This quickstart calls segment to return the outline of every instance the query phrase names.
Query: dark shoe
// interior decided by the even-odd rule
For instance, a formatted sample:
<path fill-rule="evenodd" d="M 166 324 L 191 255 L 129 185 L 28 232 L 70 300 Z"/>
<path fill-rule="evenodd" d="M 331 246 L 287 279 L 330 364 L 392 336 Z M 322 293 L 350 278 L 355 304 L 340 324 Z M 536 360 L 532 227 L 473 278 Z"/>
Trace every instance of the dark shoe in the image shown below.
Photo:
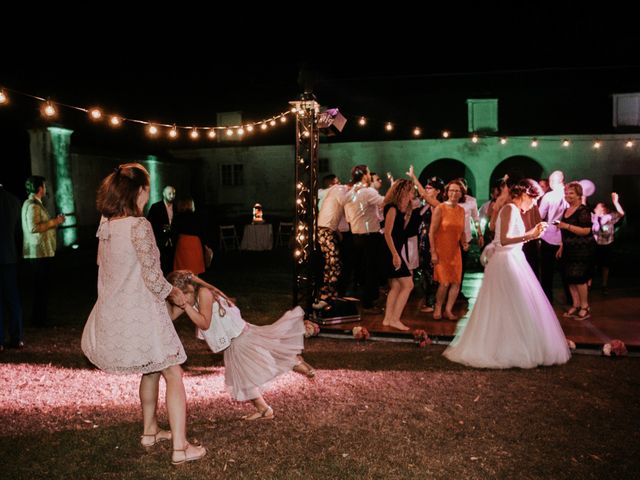
<path fill-rule="evenodd" d="M 590 309 L 590 305 L 586 307 L 580 307 L 577 314 L 573 316 L 576 321 L 577 320 L 581 321 L 587 319 L 591 317 Z"/>
<path fill-rule="evenodd" d="M 601 292 L 603 296 L 607 296 L 609 294 L 608 289 L 606 286 L 603 286 Z"/>
<path fill-rule="evenodd" d="M 9 348 L 20 349 L 24 349 L 25 347 L 25 345 L 23 341 L 20 341 L 16 343 L 11 343 L 9 344 Z"/>
<path fill-rule="evenodd" d="M 570 309 L 564 312 L 563 313 L 563 317 L 567 318 L 571 318 L 576 316 L 576 315 L 580 309 L 580 307 L 578 306 L 572 306 Z"/>
<path fill-rule="evenodd" d="M 0 353 L 4 352 L 4 345 L 0 345 Z"/>

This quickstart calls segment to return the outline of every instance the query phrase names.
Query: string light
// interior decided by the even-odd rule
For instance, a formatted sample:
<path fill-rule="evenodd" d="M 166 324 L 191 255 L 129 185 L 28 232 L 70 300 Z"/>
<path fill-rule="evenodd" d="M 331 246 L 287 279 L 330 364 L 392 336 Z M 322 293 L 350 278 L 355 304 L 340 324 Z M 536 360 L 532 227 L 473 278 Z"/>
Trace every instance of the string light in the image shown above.
<path fill-rule="evenodd" d="M 101 120 L 103 116 L 102 111 L 98 108 L 93 107 L 89 111 L 89 115 L 91 119 L 97 121 L 97 120 Z"/>
<path fill-rule="evenodd" d="M 209 139 L 217 138 L 217 130 L 224 131 L 229 138 L 235 135 L 239 138 L 243 138 L 245 134 L 252 133 L 259 125 L 260 131 L 267 131 L 269 126 L 287 123 L 287 115 L 294 114 L 302 118 L 306 115 L 304 109 L 293 107 L 281 113 L 259 121 L 247 123 L 241 125 L 219 126 L 183 126 L 175 124 L 152 123 L 148 121 L 125 117 L 115 114 L 106 115 L 103 110 L 97 107 L 85 108 L 56 102 L 30 94 L 2 87 L 0 91 L 0 107 L 9 103 L 9 97 L 8 92 L 32 98 L 42 103 L 41 108 L 42 115 L 48 119 L 54 119 L 59 113 L 58 107 L 74 109 L 86 113 L 92 121 L 99 121 L 106 117 L 109 125 L 113 127 L 121 127 L 125 121 L 143 125 L 150 136 L 156 138 L 165 128 L 167 137 L 173 140 L 179 137 L 179 129 L 188 130 L 191 139 L 196 140 L 200 138 L 200 130 L 206 131 Z M 423 132 L 420 126 L 414 126 L 411 130 L 412 137 L 421 137 Z M 395 124 L 387 120 L 384 124 L 384 131 L 391 132 L 395 130 Z M 368 118 L 361 115 L 356 117 L 358 125 L 363 126 L 368 124 Z M 474 133 L 471 137 L 471 142 L 478 143 L 481 138 L 494 136 L 490 134 L 481 136 Z M 623 142 L 626 149 L 632 149 L 636 144 L 631 138 Z M 561 147 L 568 148 L 573 144 L 569 138 L 561 139 Z M 443 129 L 440 134 L 443 139 L 451 139 L 451 132 Z M 599 139 L 593 142 L 592 148 L 600 149 L 604 142 Z M 534 137 L 529 145 L 533 148 L 537 148 L 540 140 Z M 505 145 L 508 141 L 507 136 L 502 136 L 498 139 L 501 145 Z M 301 134 L 308 138 L 310 132 L 306 131 Z"/>
<path fill-rule="evenodd" d="M 211 126 L 185 126 L 174 124 L 156 123 L 114 114 L 108 114 L 108 124 L 114 127 L 119 127 L 125 122 L 137 123 L 143 125 L 147 133 L 153 137 L 158 137 L 162 130 L 167 129 L 166 135 L 171 139 L 179 138 L 179 129 L 188 130 L 190 138 L 195 139 L 200 138 L 200 130 L 207 131 L 207 136 L 212 139 L 217 136 L 216 130 L 225 131 L 229 137 L 234 136 L 234 130 L 238 137 L 242 137 L 247 133 L 252 133 L 259 124 L 262 131 L 267 130 L 268 126 L 276 126 L 278 119 L 280 124 L 287 124 L 287 116 L 299 112 L 296 108 L 288 110 L 259 121 L 246 123 L 241 125 Z M 0 88 L 0 106 L 9 103 L 8 91 L 34 99 L 42 103 L 41 109 L 42 115 L 49 119 L 58 116 L 58 107 L 63 107 L 87 113 L 91 120 L 98 121 L 105 117 L 104 111 L 96 107 L 86 108 L 69 104 L 55 103 L 50 100 L 35 95 L 6 88 Z"/>

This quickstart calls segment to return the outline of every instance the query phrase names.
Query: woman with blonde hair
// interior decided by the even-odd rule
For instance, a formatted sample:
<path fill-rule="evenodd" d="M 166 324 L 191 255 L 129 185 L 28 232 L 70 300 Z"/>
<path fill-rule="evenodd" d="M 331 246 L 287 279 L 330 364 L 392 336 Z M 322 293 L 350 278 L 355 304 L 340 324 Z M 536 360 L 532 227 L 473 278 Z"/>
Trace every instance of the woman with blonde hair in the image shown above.
<path fill-rule="evenodd" d="M 143 432 L 140 443 L 145 449 L 164 441 L 172 441 L 172 464 L 179 464 L 200 459 L 206 455 L 206 449 L 202 446 L 191 445 L 186 439 L 186 396 L 183 382 L 181 365 L 187 358 L 166 307 L 165 299 L 178 304 L 185 303 L 184 293 L 165 280 L 160 265 L 160 255 L 150 222 L 143 216 L 143 209 L 149 199 L 150 182 L 147 170 L 138 163 L 122 164 L 102 181 L 97 194 L 97 207 L 102 216 L 97 235 L 99 239 L 98 254 L 98 298 L 84 328 L 81 344 L 83 352 L 92 363 L 105 372 L 120 374 L 142 374 L 139 391 L 143 420 Z M 160 376 L 166 381 L 166 405 L 171 431 L 163 430 L 158 426 L 157 411 Z"/>
<path fill-rule="evenodd" d="M 413 216 L 412 202 L 414 194 L 413 182 L 403 179 L 395 181 L 387 193 L 384 200 L 384 237 L 390 256 L 386 266 L 390 288 L 387 298 L 383 325 L 392 327 L 401 330 L 406 330 L 410 328 L 401 322 L 401 316 L 413 287 L 412 271 L 410 270 L 407 262 L 408 256 L 407 239 L 411 236 L 416 234 L 419 223 L 419 217 L 411 223 Z"/>
<path fill-rule="evenodd" d="M 579 182 L 575 181 L 564 185 L 564 197 L 569 206 L 564 212 L 557 226 L 562 236 L 562 242 L 556 256 L 561 262 L 563 278 L 569 288 L 572 303 L 572 307 L 562 315 L 566 317 L 571 317 L 577 320 L 585 320 L 591 316 L 588 295 L 589 291 L 588 284 L 592 279 L 595 260 L 596 243 L 592 234 L 592 228 L 591 215 L 588 208 L 582 202 L 583 188 Z"/>
<path fill-rule="evenodd" d="M 292 370 L 311 379 L 315 377 L 315 370 L 302 358 L 301 353 L 304 347 L 304 312 L 299 306 L 287 312 L 272 324 L 260 326 L 250 324 L 244 321 L 238 308 L 224 293 L 187 270 L 170 272 L 167 279 L 185 295 L 185 303 L 168 305 L 170 315 L 174 320 L 184 312 L 198 328 L 203 338 L 213 352 L 224 351 L 225 385 L 231 396 L 238 401 L 251 401 L 255 409 L 253 413 L 244 416 L 243 420 L 268 420 L 274 418 L 274 411 L 264 400 L 262 392 L 268 384 L 280 375 Z"/>

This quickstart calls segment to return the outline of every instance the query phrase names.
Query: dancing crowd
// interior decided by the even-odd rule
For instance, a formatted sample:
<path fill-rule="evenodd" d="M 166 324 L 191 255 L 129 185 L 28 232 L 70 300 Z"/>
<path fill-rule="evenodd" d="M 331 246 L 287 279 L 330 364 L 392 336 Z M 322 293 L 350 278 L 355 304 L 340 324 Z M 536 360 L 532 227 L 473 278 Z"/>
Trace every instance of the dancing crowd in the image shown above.
<path fill-rule="evenodd" d="M 324 258 L 323 283 L 313 308 L 324 309 L 333 299 L 349 294 L 360 298 L 364 314 L 382 315 L 381 325 L 403 331 L 410 329 L 401 319 L 416 278 L 420 279 L 423 297 L 420 312 L 437 320 L 459 320 L 453 309 L 459 298 L 469 246 L 474 238 L 482 252 L 484 278 L 469 318 L 459 322 L 455 338 L 443 354 L 449 359 L 472 367 L 503 368 L 563 364 L 571 358 L 564 334 L 552 306 L 554 271 L 560 270 L 569 306 L 563 315 L 580 321 L 590 317 L 589 292 L 596 264 L 602 268 L 602 294 L 606 294 L 615 226 L 625 215 L 616 192 L 611 194 L 613 209 L 601 202 L 590 212 L 581 182 L 564 183 L 563 173 L 555 170 L 546 181 L 500 179 L 493 187 L 490 200 L 479 209 L 462 177 L 445 182 L 433 176 L 422 185 L 410 165 L 406 179 L 395 180 L 389 173 L 390 186 L 383 197 L 379 192 L 383 181 L 364 164 L 352 168 L 350 182 L 343 186 L 335 175 L 326 176 L 320 198 L 317 241 Z M 146 219 L 143 212 L 149 198 L 150 176 L 142 164 L 121 164 L 102 181 L 97 193 L 97 207 L 102 217 L 98 230 L 98 298 L 83 331 L 81 346 L 86 357 L 102 371 L 119 374 L 139 374 L 143 429 L 140 444 L 147 449 L 162 441 L 172 442 L 172 464 L 199 460 L 207 454 L 205 447 L 187 442 L 186 399 L 181 366 L 188 358 L 172 321 L 185 314 L 213 352 L 224 352 L 226 389 L 235 400 L 252 402 L 255 411 L 244 416 L 245 421 L 274 419 L 275 412 L 263 397 L 264 386 L 281 374 L 292 370 L 312 379 L 316 370 L 303 359 L 305 312 L 297 306 L 268 326 L 255 326 L 244 321 L 232 298 L 197 276 L 205 271 L 210 253 L 191 198 L 180 200 L 174 222 L 175 187 L 165 187 L 162 201 L 153 204 Z M 25 233 L 24 255 L 33 267 L 40 301 L 47 296 L 42 291 L 48 264 L 55 251 L 55 229 L 66 220 L 63 214 L 51 219 L 41 201 L 47 189 L 43 177 L 31 177 L 26 184 L 30 195 L 21 210 L 22 226 Z M 13 237 L 20 206 L 0 187 L 4 215 L 5 235 Z M 20 303 L 11 311 L 10 345 L 23 346 Z M 170 430 L 161 429 L 157 416 L 160 377 L 166 382 L 166 403 Z M 11 293 L 16 273 L 3 265 L 3 291 Z M 46 300 L 34 311 L 36 325 L 46 322 Z"/>

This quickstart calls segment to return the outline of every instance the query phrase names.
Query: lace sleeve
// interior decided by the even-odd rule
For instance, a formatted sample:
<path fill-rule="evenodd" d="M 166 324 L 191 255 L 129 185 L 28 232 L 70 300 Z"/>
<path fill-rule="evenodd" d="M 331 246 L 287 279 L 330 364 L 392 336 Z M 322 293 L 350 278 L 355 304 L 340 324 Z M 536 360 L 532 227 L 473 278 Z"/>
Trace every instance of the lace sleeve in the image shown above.
<path fill-rule="evenodd" d="M 146 219 L 141 217 L 132 227 L 131 232 L 132 242 L 137 256 L 142 268 L 142 274 L 143 280 L 146 286 L 154 295 L 163 300 L 168 296 L 172 289 L 172 286 L 164 277 L 160 267 L 160 258 L 152 228 L 150 224 Z"/>

